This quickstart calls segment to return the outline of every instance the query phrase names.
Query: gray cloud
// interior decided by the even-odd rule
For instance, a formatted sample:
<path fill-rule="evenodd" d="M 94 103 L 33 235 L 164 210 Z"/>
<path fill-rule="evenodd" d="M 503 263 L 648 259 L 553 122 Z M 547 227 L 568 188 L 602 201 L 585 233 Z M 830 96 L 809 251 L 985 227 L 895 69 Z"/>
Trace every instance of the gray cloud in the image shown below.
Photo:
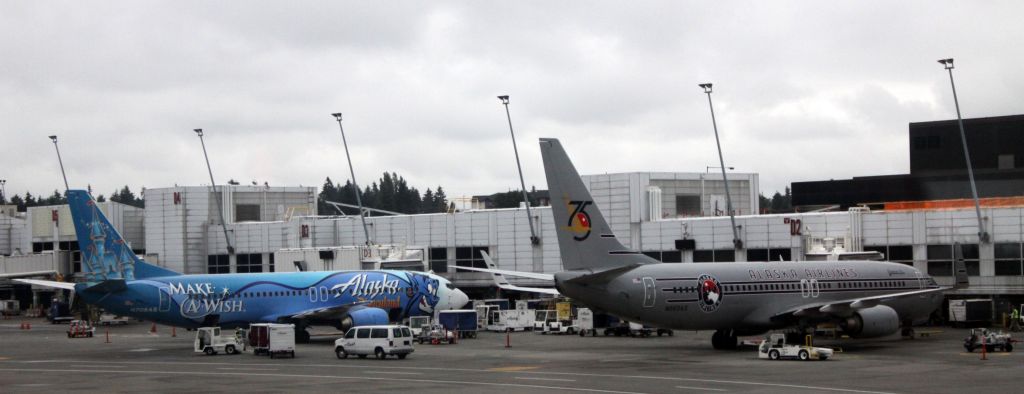
<path fill-rule="evenodd" d="M 495 96 L 508 93 L 528 185 L 545 186 L 536 137 L 561 137 L 583 173 L 635 171 L 699 171 L 717 162 L 706 98 L 695 84 L 714 82 L 714 97 L 726 160 L 739 171 L 760 173 L 765 195 L 796 181 L 907 172 L 907 123 L 955 117 L 947 76 L 934 59 L 956 56 L 958 89 L 965 116 L 974 117 L 1021 113 L 1018 39 L 1024 31 L 1016 19 L 1023 7 L 1016 2 L 750 2 L 722 4 L 690 2 L 529 2 L 507 3 L 449 2 L 123 2 L 88 3 L 0 3 L 0 113 L 0 177 L 7 178 L 9 193 L 48 193 L 62 184 L 47 134 L 58 133 L 72 186 L 91 184 L 101 194 L 124 185 L 153 187 L 208 183 L 193 128 L 204 127 L 217 179 L 257 180 L 279 185 L 320 185 L 326 176 L 343 179 L 347 169 L 332 112 L 342 111 L 359 182 L 368 185 L 384 171 L 396 171 L 421 189 L 443 185 L 451 196 L 507 190 L 518 186 L 504 111 Z"/>

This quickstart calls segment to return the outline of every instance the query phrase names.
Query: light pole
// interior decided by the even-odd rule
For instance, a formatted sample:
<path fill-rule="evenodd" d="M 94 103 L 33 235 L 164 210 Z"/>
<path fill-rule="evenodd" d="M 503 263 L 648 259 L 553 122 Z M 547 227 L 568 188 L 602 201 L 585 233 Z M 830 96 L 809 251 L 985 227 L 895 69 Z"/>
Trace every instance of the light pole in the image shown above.
<path fill-rule="evenodd" d="M 727 209 L 729 212 L 731 226 L 732 228 L 734 248 L 737 250 L 743 249 L 743 244 L 738 235 L 738 231 L 736 226 L 729 188 L 724 161 L 721 148 L 711 97 L 712 87 L 712 83 L 703 83 L 699 85 L 707 95 L 715 134 L 717 148 L 721 167 L 727 202 Z"/>
<path fill-rule="evenodd" d="M 952 58 L 937 60 L 948 71 L 956 109 L 961 140 L 965 159 L 974 203 L 978 222 L 978 234 L 980 243 L 985 243 L 989 242 L 989 234 L 985 231 L 980 210 L 980 205 L 969 152 L 965 134 L 963 122 L 960 110 L 952 72 L 954 66 Z"/>
<path fill-rule="evenodd" d="M 365 238 L 365 244 L 369 247 L 370 241 L 365 216 L 364 208 L 361 202 L 361 197 L 360 195 L 361 191 L 356 181 L 352 164 L 347 145 L 347 141 L 344 132 L 342 124 L 342 113 L 332 113 L 338 123 L 342 138 L 348 164 L 356 198 Z"/>
<path fill-rule="evenodd" d="M 223 203 L 222 198 L 218 190 L 212 174 L 212 169 L 210 165 L 203 137 L 204 134 L 202 129 L 194 129 L 194 131 L 200 139 L 204 156 L 208 170 L 212 187 L 217 203 L 218 210 L 222 221 L 222 229 L 224 233 L 227 249 L 229 256 L 229 265 L 235 252 L 228 234 L 227 225 L 223 210 Z"/>
<path fill-rule="evenodd" d="M 57 141 L 57 135 L 50 135 L 49 137 L 54 144 L 61 170 L 63 179 L 65 184 L 65 191 L 69 190 L 68 182 L 67 180 L 65 171 L 63 166 L 61 157 Z"/>
<path fill-rule="evenodd" d="M 501 101 L 505 108 L 513 144 L 517 167 L 521 183 L 522 191 L 528 217 L 528 223 L 530 228 L 531 234 L 530 240 L 533 245 L 537 245 L 541 242 L 535 233 L 528 195 L 526 190 L 516 143 L 508 106 L 509 104 L 509 95 L 502 95 L 497 97 Z"/>

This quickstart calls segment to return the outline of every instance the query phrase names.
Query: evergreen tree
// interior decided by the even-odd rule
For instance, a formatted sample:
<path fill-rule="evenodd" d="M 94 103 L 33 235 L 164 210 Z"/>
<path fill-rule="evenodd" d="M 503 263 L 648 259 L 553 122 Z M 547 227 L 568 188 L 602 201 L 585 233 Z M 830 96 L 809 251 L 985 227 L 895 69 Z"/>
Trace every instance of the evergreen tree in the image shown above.
<path fill-rule="evenodd" d="M 438 186 L 434 195 L 434 199 L 432 204 L 434 207 L 434 212 L 448 212 L 448 206 L 446 202 L 447 198 L 441 186 Z"/>
<path fill-rule="evenodd" d="M 27 209 L 27 207 L 24 200 L 18 195 L 14 195 L 11 199 L 10 204 L 12 205 L 16 205 L 19 212 L 25 212 Z"/>
<path fill-rule="evenodd" d="M 106 199 L 104 195 L 102 194 L 100 194 L 96 199 L 97 202 L 106 202 Z"/>
<path fill-rule="evenodd" d="M 420 202 L 420 212 L 425 213 L 435 213 L 433 203 L 434 195 L 431 189 L 429 187 L 424 193 Z"/>
<path fill-rule="evenodd" d="M 25 195 L 24 200 L 24 204 L 27 211 L 27 207 L 33 207 L 38 205 L 38 203 L 36 199 L 30 192 L 26 192 Z"/>

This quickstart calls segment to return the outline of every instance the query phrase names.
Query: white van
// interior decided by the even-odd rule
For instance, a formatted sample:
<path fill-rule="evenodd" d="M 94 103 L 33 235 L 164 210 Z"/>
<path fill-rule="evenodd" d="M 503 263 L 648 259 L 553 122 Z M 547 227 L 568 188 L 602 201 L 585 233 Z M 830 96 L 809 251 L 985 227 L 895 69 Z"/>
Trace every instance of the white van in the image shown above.
<path fill-rule="evenodd" d="M 405 359 L 408 354 L 414 351 L 412 343 L 413 337 L 409 327 L 400 325 L 381 325 L 377 326 L 367 326 L 353 327 L 341 338 L 335 341 L 335 353 L 339 359 L 347 358 L 349 354 L 364 358 L 372 353 L 379 359 L 384 359 L 388 355 L 395 355 L 400 359 Z"/>

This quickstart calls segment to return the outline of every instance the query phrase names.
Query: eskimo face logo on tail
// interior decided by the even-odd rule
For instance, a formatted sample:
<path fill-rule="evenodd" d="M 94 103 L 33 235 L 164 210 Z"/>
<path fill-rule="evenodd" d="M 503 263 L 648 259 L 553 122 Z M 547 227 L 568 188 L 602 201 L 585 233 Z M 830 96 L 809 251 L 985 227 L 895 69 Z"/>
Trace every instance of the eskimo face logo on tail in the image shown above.
<path fill-rule="evenodd" d="M 589 214 L 585 210 L 588 205 L 592 205 L 593 201 L 568 201 L 567 208 L 570 212 L 568 223 L 566 228 L 575 234 L 573 237 L 576 241 L 582 241 L 588 238 L 591 232 L 591 223 Z"/>
<path fill-rule="evenodd" d="M 699 300 L 698 304 L 703 311 L 708 313 L 716 311 L 719 307 L 722 301 L 723 294 L 721 285 L 717 279 L 710 275 L 706 274 L 703 274 L 698 277 L 697 281 Z"/>

